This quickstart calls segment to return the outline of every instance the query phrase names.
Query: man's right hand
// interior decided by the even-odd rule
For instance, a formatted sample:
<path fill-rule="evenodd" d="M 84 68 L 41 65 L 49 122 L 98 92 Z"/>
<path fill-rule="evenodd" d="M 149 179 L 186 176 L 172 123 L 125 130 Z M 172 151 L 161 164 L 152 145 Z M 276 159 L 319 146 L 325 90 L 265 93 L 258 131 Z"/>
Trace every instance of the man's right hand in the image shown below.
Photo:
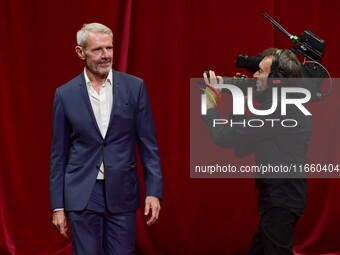
<path fill-rule="evenodd" d="M 223 78 L 220 76 L 216 76 L 214 71 L 211 70 L 207 73 L 209 73 L 209 79 L 206 72 L 203 73 L 203 77 L 206 84 L 212 86 L 216 84 L 223 84 Z M 207 109 L 214 108 L 215 108 L 215 103 L 214 103 L 212 98 L 211 97 L 207 97 Z M 221 94 L 222 89 L 218 88 L 216 88 L 215 91 L 219 94 Z M 210 90 L 209 88 L 206 89 Z"/>
<path fill-rule="evenodd" d="M 62 235 L 66 238 L 68 237 L 67 232 L 68 229 L 67 224 L 67 220 L 66 215 L 64 210 L 56 210 L 58 211 L 54 211 L 52 215 L 52 224 L 56 226 L 60 233 Z"/>

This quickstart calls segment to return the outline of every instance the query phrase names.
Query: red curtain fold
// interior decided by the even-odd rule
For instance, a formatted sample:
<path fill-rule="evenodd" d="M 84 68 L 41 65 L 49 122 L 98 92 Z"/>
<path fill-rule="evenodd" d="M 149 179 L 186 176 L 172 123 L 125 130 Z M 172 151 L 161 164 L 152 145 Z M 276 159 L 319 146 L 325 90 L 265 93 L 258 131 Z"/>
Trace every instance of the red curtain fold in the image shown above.
<path fill-rule="evenodd" d="M 49 205 L 49 154 L 51 138 L 52 106 L 55 89 L 82 71 L 83 66 L 74 52 L 76 31 L 85 23 L 100 22 L 110 26 L 114 33 L 115 69 L 141 77 L 145 80 L 152 107 L 160 149 L 164 178 L 164 196 L 160 218 L 153 227 L 146 227 L 142 209 L 138 211 L 137 254 L 157 255 L 190 254 L 200 255 L 229 254 L 246 254 L 258 220 L 253 179 L 190 179 L 189 164 L 190 160 L 189 131 L 190 120 L 189 107 L 190 96 L 189 92 L 190 78 L 201 77 L 203 71 L 211 69 L 224 76 L 230 76 L 245 70 L 235 69 L 234 60 L 240 53 L 253 55 L 268 47 L 291 48 L 291 42 L 264 17 L 262 13 L 267 12 L 292 34 L 300 35 L 304 29 L 309 29 L 328 42 L 322 62 L 334 78 L 340 75 L 337 63 L 340 54 L 337 46 L 340 39 L 339 25 L 336 2 L 321 3 L 316 0 L 288 1 L 227 1 L 223 0 L 123 1 L 47 1 L 1 0 L 0 5 L 0 156 L 0 254 L 31 255 L 62 255 L 71 254 L 70 240 L 62 238 L 52 226 Z M 310 179 L 308 187 L 308 203 L 305 214 L 297 226 L 295 252 L 302 255 L 340 254 L 339 216 L 340 208 L 337 201 L 340 194 L 340 179 Z M 313 117 L 313 132 L 308 155 L 310 163 L 339 164 L 340 124 L 340 102 L 337 98 L 340 89 L 335 82 L 330 96 L 323 101 L 309 104 Z M 218 150 L 226 156 L 226 162 L 235 162 L 239 164 L 254 164 L 252 156 L 243 160 L 235 158 L 231 150 Z"/>
<path fill-rule="evenodd" d="M 121 47 L 118 52 L 119 55 L 117 69 L 121 71 L 121 72 L 125 72 L 127 71 L 128 61 L 128 57 L 130 41 L 130 37 L 132 22 L 132 0 L 127 0 L 123 2 L 125 2 L 125 6 L 123 12 L 124 12 L 122 28 L 122 33 L 121 38 L 117 38 L 121 43 Z"/>

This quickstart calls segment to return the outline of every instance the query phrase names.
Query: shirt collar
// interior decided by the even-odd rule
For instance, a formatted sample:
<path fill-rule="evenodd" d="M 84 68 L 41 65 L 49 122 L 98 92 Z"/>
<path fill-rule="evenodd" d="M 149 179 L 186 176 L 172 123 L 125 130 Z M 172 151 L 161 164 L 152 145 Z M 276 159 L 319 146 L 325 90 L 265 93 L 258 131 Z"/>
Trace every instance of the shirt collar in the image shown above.
<path fill-rule="evenodd" d="M 108 82 L 108 84 L 112 85 L 112 69 L 111 69 L 104 83 Z M 91 86 L 91 83 L 87 75 L 85 69 L 86 71 L 85 67 L 83 72 L 84 72 L 85 81 L 87 86 Z"/>

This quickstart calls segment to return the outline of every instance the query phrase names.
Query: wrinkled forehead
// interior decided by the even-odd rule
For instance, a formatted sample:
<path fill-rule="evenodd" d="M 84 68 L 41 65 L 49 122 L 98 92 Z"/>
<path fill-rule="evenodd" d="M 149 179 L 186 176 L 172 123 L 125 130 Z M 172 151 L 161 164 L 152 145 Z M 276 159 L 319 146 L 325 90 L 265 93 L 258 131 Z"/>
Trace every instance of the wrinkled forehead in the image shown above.
<path fill-rule="evenodd" d="M 92 38 L 90 39 L 95 38 L 110 39 L 112 40 L 113 38 L 113 34 L 100 32 L 93 31 L 89 31 L 87 38 L 87 39 Z"/>
<path fill-rule="evenodd" d="M 112 44 L 113 40 L 113 35 L 111 34 L 98 32 L 94 32 L 90 31 L 86 39 L 86 46 L 101 44 Z"/>

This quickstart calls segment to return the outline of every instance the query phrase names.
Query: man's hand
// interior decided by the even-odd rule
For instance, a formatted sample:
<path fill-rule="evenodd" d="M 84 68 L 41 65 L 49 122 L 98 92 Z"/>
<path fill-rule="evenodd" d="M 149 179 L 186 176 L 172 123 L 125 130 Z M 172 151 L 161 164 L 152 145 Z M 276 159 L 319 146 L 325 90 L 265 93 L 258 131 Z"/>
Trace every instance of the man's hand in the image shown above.
<path fill-rule="evenodd" d="M 220 76 L 216 76 L 214 71 L 211 71 L 210 69 L 209 74 L 209 78 L 208 78 L 206 73 L 204 72 L 203 74 L 204 80 L 206 84 L 212 86 L 216 84 L 223 84 L 223 78 Z M 212 98 L 209 95 L 207 98 L 207 109 L 214 108 L 215 106 L 215 105 Z M 218 88 L 215 88 L 216 92 L 219 94 L 221 93 L 222 89 Z M 208 87 L 207 89 L 209 89 Z"/>
<path fill-rule="evenodd" d="M 160 204 L 159 198 L 152 196 L 147 196 L 145 202 L 145 209 L 144 214 L 147 215 L 150 213 L 150 209 L 152 213 L 151 216 L 151 218 L 147 221 L 147 225 L 151 226 L 154 222 L 158 219 L 160 210 L 161 209 Z"/>
<path fill-rule="evenodd" d="M 54 211 L 52 215 L 52 224 L 56 226 L 58 229 L 61 235 L 62 235 L 67 238 L 68 237 L 67 232 L 68 229 L 67 224 L 67 220 L 66 215 L 64 210 L 57 210 L 59 211 Z"/>
<path fill-rule="evenodd" d="M 248 76 L 244 74 L 240 73 L 236 73 L 234 77 L 235 78 L 241 78 L 245 79 L 249 77 Z"/>

